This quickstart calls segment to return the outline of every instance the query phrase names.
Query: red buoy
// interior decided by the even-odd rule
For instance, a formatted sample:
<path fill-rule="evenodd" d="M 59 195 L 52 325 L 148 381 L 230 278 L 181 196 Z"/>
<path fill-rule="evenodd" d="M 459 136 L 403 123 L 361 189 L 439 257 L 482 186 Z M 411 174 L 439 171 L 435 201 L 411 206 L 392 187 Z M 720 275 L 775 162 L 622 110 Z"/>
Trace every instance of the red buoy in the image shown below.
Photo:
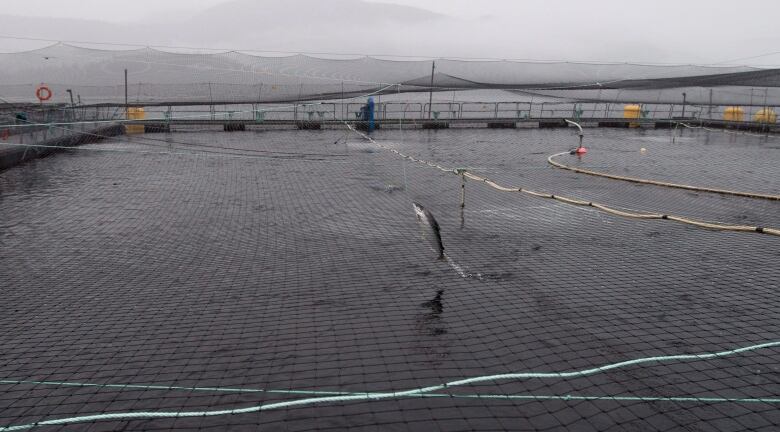
<path fill-rule="evenodd" d="M 40 86 L 38 86 L 35 93 L 37 98 L 39 99 L 41 103 L 48 100 L 52 97 L 53 94 L 49 87 L 42 83 Z"/>
<path fill-rule="evenodd" d="M 581 155 L 587 153 L 587 149 L 584 147 L 578 147 L 575 152 L 576 154 Z"/>

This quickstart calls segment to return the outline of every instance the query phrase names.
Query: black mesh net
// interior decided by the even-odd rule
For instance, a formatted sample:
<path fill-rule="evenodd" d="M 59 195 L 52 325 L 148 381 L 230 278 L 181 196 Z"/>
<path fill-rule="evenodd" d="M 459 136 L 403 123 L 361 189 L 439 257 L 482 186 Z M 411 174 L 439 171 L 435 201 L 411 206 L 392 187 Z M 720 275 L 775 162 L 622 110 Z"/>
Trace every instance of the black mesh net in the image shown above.
<path fill-rule="evenodd" d="M 623 106 L 548 99 L 517 101 L 518 93 L 499 89 L 478 93 L 403 94 L 376 94 L 378 130 L 366 136 L 355 116 L 373 91 L 408 79 L 390 66 L 370 84 L 355 84 L 370 75 L 353 74 L 343 100 L 302 101 L 316 93 L 289 95 L 296 103 L 218 106 L 146 107 L 149 123 L 126 122 L 123 108 L 74 105 L 7 105 L 0 159 L 20 158 L 0 173 L 0 274 L 4 298 L 0 324 L 0 430 L 432 430 L 776 430 L 779 423 L 777 243 L 780 239 L 780 187 L 776 180 L 780 145 L 772 131 L 715 130 L 701 123 L 679 120 L 670 128 L 585 128 L 585 155 L 569 154 L 578 144 L 576 128 L 541 129 L 543 118 L 624 118 Z M 173 100 L 174 72 L 148 95 Z M 94 68 L 96 89 L 108 85 L 127 64 L 94 62 L 113 65 L 103 82 Z M 699 191 L 609 178 L 615 176 L 694 186 Z M 96 56 L 177 56 L 144 50 L 131 53 L 86 52 Z M 294 60 L 314 65 L 326 60 L 297 57 L 272 60 L 283 70 Z M 343 73 L 380 60 L 363 59 L 340 63 Z M 223 82 L 210 95 L 227 101 L 232 83 Z M 239 53 L 210 58 L 222 69 L 234 68 L 223 58 L 246 58 Z M 439 229 L 417 217 L 413 202 L 426 209 Z M 710 188 L 762 194 L 763 198 L 711 192 Z M 116 101 L 119 95 L 95 93 L 94 100 Z M 272 81 L 281 87 L 290 77 L 276 72 Z M 317 75 L 320 69 L 301 67 L 295 74 Z M 488 129 L 509 119 L 515 129 Z M 677 116 L 678 107 L 661 111 L 666 119 Z M 439 233 L 444 254 L 429 239 Z M 430 74 L 430 63 L 422 63 L 418 75 Z M 60 84 L 82 91 L 75 79 Z M 194 96 L 181 86 L 181 101 Z"/>
<path fill-rule="evenodd" d="M 376 92 L 394 93 L 411 91 L 487 89 L 519 89 L 536 91 L 559 97 L 635 102 L 677 102 L 680 91 L 675 93 L 672 101 L 659 90 L 673 88 L 688 88 L 692 102 L 711 103 L 711 94 L 697 94 L 696 88 L 724 88 L 731 104 L 766 104 L 764 100 L 736 97 L 752 88 L 770 88 L 772 101 L 778 102 L 779 70 L 729 66 L 673 66 L 630 64 L 560 63 L 497 61 L 436 60 L 432 77 L 432 61 L 395 60 L 369 57 L 323 58 L 301 55 L 266 57 L 237 52 L 203 54 L 161 51 L 150 48 L 130 50 L 101 50 L 58 44 L 45 48 L 24 52 L 0 54 L 0 61 L 4 66 L 0 73 L 0 97 L 13 102 L 35 102 L 35 87 L 44 82 L 54 91 L 56 101 L 65 102 L 66 89 L 70 89 L 91 104 L 124 102 L 124 70 L 128 69 L 128 97 L 133 103 L 148 104 L 281 102 L 286 101 L 338 98 Z M 726 94 L 719 91 L 717 97 L 724 98 Z"/>

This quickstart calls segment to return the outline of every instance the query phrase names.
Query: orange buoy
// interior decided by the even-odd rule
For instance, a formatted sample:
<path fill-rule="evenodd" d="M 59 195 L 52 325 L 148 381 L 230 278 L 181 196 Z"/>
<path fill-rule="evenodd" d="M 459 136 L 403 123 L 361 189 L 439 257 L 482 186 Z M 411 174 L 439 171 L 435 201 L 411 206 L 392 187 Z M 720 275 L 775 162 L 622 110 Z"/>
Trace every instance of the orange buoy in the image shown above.
<path fill-rule="evenodd" d="M 753 121 L 760 123 L 768 123 L 772 124 L 776 123 L 777 115 L 773 109 L 769 108 L 764 108 L 756 112 L 753 116 Z"/>
<path fill-rule="evenodd" d="M 724 109 L 723 114 L 723 120 L 728 121 L 744 121 L 745 112 L 743 108 L 736 106 L 729 106 Z"/>
<path fill-rule="evenodd" d="M 42 85 L 38 86 L 35 93 L 40 102 L 43 102 L 49 100 L 52 96 L 53 94 L 49 87 L 44 84 L 40 84 Z"/>

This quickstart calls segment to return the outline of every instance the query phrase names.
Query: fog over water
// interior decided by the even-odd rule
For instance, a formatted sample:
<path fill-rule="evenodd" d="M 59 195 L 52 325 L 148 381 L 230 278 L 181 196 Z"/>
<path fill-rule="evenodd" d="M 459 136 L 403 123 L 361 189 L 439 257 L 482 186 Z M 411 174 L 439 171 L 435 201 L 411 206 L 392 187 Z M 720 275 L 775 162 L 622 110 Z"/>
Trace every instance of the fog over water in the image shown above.
<path fill-rule="evenodd" d="M 725 62 L 756 65 L 780 65 L 780 54 L 765 55 L 777 50 L 780 34 L 774 30 L 780 2 L 756 0 L 729 4 L 699 0 L 681 2 L 662 0 L 640 6 L 616 0 L 564 2 L 494 0 L 481 2 L 430 0 L 387 0 L 383 2 L 356 0 L 226 0 L 109 2 L 94 0 L 64 3 L 53 0 L 33 0 L 5 4 L 0 20 L 3 24 L 2 35 L 59 40 L 71 40 L 149 45 L 175 45 L 196 47 L 301 52 L 325 52 L 443 57 L 487 57 L 491 58 L 711 64 Z M 0 51 L 14 51 L 42 47 L 52 42 L 0 38 Z"/>

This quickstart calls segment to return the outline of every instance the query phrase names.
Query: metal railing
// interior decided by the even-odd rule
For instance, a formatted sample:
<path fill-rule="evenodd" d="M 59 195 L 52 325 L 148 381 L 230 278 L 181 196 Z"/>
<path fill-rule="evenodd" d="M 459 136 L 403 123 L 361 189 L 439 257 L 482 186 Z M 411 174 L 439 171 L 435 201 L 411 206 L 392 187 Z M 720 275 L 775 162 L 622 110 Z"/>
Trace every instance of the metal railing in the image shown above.
<path fill-rule="evenodd" d="M 623 119 L 625 103 L 513 102 L 452 102 L 408 102 L 382 102 L 376 104 L 375 119 L 382 121 L 393 120 L 428 120 L 429 106 L 432 120 L 491 119 L 510 119 L 523 120 L 568 118 L 581 120 L 612 119 Z M 312 122 L 323 121 L 353 121 L 359 118 L 362 103 L 348 103 L 328 102 L 279 105 L 262 104 L 234 106 L 230 105 L 189 107 L 183 106 L 151 107 L 146 110 L 146 119 L 153 120 L 198 119 L 251 121 L 260 123 L 268 120 Z M 668 104 L 640 104 L 640 119 L 651 120 L 673 119 L 683 117 L 691 119 L 723 119 L 724 106 Z M 764 107 L 744 107 L 746 121 Z"/>
<path fill-rule="evenodd" d="M 596 120 L 623 119 L 625 103 L 517 102 L 467 102 L 463 101 L 441 102 L 399 102 L 391 101 L 376 103 L 375 119 L 381 121 L 403 120 L 408 121 L 427 120 L 429 108 L 432 120 L 488 120 L 493 119 L 522 121 L 551 119 Z M 354 121 L 358 119 L 362 103 L 327 102 L 322 103 L 182 106 L 162 106 L 146 107 L 145 118 L 149 120 L 171 121 L 176 120 L 195 120 L 236 121 L 262 123 L 268 121 L 322 122 L 331 121 Z M 0 112 L 0 136 L 7 136 L 31 132 L 52 123 L 70 123 L 124 119 L 124 107 L 97 107 L 57 106 L 46 109 L 33 109 L 25 112 L 25 119 L 21 120 L 14 115 L 19 113 L 8 107 Z M 666 104 L 640 104 L 640 120 L 665 120 L 683 117 L 689 119 L 722 120 L 725 106 Z M 762 107 L 744 107 L 744 121 L 749 121 Z M 767 107 L 776 111 L 776 107 Z"/>
<path fill-rule="evenodd" d="M 103 122 L 118 120 L 125 117 L 123 108 L 91 107 L 84 107 L 68 105 L 56 105 L 54 106 L 7 106 L 0 110 L 0 143 L 13 144 L 37 144 L 73 135 L 82 135 L 89 131 L 105 125 Z"/>

